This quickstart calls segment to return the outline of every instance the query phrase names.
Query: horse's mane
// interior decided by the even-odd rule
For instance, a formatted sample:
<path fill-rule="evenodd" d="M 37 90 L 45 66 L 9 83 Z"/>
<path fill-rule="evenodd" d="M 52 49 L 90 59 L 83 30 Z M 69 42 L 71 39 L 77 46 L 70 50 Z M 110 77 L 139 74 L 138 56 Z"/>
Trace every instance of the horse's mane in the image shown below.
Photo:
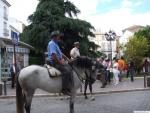
<path fill-rule="evenodd" d="M 79 67 L 90 68 L 91 68 L 92 64 L 92 59 L 88 57 L 84 56 L 79 56 L 81 57 L 78 57 L 74 59 L 70 62 L 69 63 L 70 65 L 74 65 Z"/>

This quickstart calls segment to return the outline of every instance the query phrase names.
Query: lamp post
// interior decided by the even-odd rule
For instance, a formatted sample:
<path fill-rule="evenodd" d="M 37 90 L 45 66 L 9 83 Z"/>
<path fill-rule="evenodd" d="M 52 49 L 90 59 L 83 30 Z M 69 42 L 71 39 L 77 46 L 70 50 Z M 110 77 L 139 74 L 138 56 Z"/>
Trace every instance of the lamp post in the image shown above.
<path fill-rule="evenodd" d="M 116 33 L 114 31 L 110 30 L 109 32 L 104 34 L 106 39 L 106 40 L 110 42 L 110 46 L 111 50 L 110 49 L 111 53 L 111 69 L 112 67 L 112 40 L 113 42 L 116 38 Z"/>

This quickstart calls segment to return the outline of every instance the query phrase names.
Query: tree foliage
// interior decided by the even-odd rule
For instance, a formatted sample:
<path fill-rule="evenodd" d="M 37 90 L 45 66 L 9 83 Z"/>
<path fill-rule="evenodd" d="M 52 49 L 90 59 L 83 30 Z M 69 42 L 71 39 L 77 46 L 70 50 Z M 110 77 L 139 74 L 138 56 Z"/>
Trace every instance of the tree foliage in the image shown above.
<path fill-rule="evenodd" d="M 148 50 L 146 54 L 146 56 L 149 56 L 150 58 L 150 26 L 147 26 L 145 27 L 134 34 L 135 37 L 140 38 L 146 38 L 148 41 L 148 46 L 149 44 Z"/>
<path fill-rule="evenodd" d="M 41 54 L 42 54 L 46 51 L 47 47 L 47 44 L 50 39 L 49 35 L 51 31 L 58 30 L 64 33 L 63 42 L 63 51 L 68 57 L 69 55 L 70 50 L 73 46 L 73 42 L 75 41 L 79 41 L 81 44 L 81 54 L 85 55 L 89 55 L 89 51 L 95 52 L 94 51 L 97 46 L 93 43 L 92 43 L 88 40 L 88 36 L 94 37 L 94 34 L 91 32 L 94 28 L 91 24 L 83 20 L 78 19 L 77 16 L 80 12 L 79 10 L 74 4 L 67 0 L 39 0 L 39 3 L 37 7 L 35 12 L 31 15 L 29 17 L 30 25 L 26 26 L 22 34 L 21 35 L 21 40 L 30 44 L 35 47 L 36 51 L 36 53 Z"/>
<path fill-rule="evenodd" d="M 137 38 L 139 38 L 143 37 L 146 38 L 150 43 L 150 26 L 147 26 L 145 27 L 134 34 Z"/>
<path fill-rule="evenodd" d="M 139 38 L 135 36 L 133 37 L 131 37 L 129 41 L 126 45 L 125 48 L 126 46 L 125 54 L 126 58 L 128 59 L 126 60 L 132 60 L 134 61 L 136 65 L 136 69 L 139 70 L 140 70 L 142 65 L 142 61 L 146 54 L 148 50 L 149 45 L 148 47 L 148 42 L 146 38 Z"/>

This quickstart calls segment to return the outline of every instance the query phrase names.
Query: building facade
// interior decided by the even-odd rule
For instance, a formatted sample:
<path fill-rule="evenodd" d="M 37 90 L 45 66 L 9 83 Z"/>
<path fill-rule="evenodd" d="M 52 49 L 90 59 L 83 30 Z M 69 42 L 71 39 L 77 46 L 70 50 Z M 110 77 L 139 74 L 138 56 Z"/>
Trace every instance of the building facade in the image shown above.
<path fill-rule="evenodd" d="M 19 67 L 20 65 L 20 68 L 25 67 L 29 65 L 29 55 L 30 49 L 34 49 L 33 47 L 25 43 L 20 41 L 19 38 L 20 30 L 16 29 L 13 25 L 12 26 L 9 20 L 9 10 L 10 4 L 5 0 L 0 0 L 0 83 L 4 76 L 11 76 L 9 75 L 10 69 L 10 65 L 11 67 L 14 62 L 14 46 L 15 45 L 16 57 L 16 62 Z M 15 44 L 12 39 L 16 39 L 14 41 L 19 42 Z M 7 73 L 7 75 L 2 74 L 4 73 Z"/>
<path fill-rule="evenodd" d="M 5 38 L 9 37 L 9 15 L 8 17 L 9 13 L 9 9 L 10 5 L 6 0 L 0 0 L 0 37 L 7 37 Z"/>
<path fill-rule="evenodd" d="M 121 31 L 123 32 L 123 33 L 120 39 L 120 44 L 126 44 L 129 40 L 134 34 L 134 33 L 139 31 L 141 29 L 145 27 L 143 26 L 138 25 L 135 25 L 131 26 Z"/>
<path fill-rule="evenodd" d="M 117 48 L 116 44 L 116 40 L 112 41 L 111 42 L 106 40 L 105 35 L 105 33 L 103 33 L 100 31 L 96 31 L 94 32 L 95 36 L 94 38 L 92 37 L 91 37 L 88 39 L 101 47 L 97 49 L 99 50 L 98 51 L 102 52 L 107 55 L 108 58 L 111 59 L 111 53 L 112 55 L 112 59 L 114 56 L 115 58 L 117 53 L 116 49 L 117 51 L 116 47 Z"/>
<path fill-rule="evenodd" d="M 120 51 L 120 55 L 124 55 L 124 51 L 125 51 L 124 45 L 128 43 L 130 39 L 131 38 L 133 38 L 131 37 L 135 34 L 134 33 L 139 31 L 139 30 L 144 28 L 144 26 L 136 25 L 132 25 L 134 26 L 131 26 L 121 31 L 123 32 L 123 33 L 119 40 L 119 42 L 122 47 L 122 49 Z"/>

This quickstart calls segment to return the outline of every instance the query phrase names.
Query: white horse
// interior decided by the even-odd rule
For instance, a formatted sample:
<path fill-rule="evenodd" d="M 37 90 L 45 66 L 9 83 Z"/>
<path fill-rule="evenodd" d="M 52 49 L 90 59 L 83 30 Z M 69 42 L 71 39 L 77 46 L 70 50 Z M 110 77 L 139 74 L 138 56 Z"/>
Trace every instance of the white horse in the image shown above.
<path fill-rule="evenodd" d="M 32 99 L 36 89 L 38 88 L 46 91 L 52 93 L 61 93 L 62 87 L 62 80 L 60 75 L 59 77 L 52 79 L 49 75 L 47 68 L 35 65 L 31 65 L 31 66 L 26 67 L 21 70 L 18 76 L 16 90 L 17 111 L 17 113 L 24 113 L 24 108 L 25 106 L 26 113 L 30 113 L 30 110 Z M 70 113 L 74 113 L 74 101 L 77 89 L 80 87 L 82 82 L 81 79 L 85 78 L 85 73 L 84 75 L 85 70 L 89 70 L 89 71 L 91 75 L 96 81 L 96 77 L 98 69 L 99 66 L 94 61 L 87 57 L 82 57 L 78 58 L 69 63 L 73 72 L 73 84 L 74 84 L 71 91 L 70 100 Z M 94 67 L 96 68 L 91 68 Z"/>

